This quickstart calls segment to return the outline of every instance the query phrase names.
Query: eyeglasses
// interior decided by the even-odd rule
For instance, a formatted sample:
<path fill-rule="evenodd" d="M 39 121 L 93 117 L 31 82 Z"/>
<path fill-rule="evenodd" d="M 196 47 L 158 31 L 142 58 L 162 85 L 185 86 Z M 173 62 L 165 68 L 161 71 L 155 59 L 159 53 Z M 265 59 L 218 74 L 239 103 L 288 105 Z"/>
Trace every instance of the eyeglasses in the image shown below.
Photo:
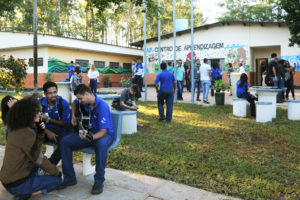
<path fill-rule="evenodd" d="M 57 91 L 52 91 L 54 92 L 47 92 L 46 94 L 48 95 L 57 94 Z"/>

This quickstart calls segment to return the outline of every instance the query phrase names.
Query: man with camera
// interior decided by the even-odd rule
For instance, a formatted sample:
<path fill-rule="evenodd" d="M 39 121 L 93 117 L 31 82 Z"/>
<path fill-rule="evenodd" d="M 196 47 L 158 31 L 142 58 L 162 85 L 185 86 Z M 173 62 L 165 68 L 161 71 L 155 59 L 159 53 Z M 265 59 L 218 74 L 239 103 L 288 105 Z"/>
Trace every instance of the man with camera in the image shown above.
<path fill-rule="evenodd" d="M 46 123 L 46 127 L 45 132 L 47 136 L 46 140 L 54 141 L 58 145 L 56 149 L 49 159 L 53 164 L 57 165 L 61 158 L 60 147 L 60 142 L 63 137 L 67 134 L 67 128 L 70 124 L 70 110 L 69 103 L 64 99 L 57 94 L 57 87 L 56 83 L 52 82 L 47 82 L 43 85 L 44 95 L 46 96 L 38 100 L 41 102 L 42 108 L 42 112 L 41 116 L 42 120 Z"/>
<path fill-rule="evenodd" d="M 72 123 L 74 126 L 78 124 L 80 130 L 78 134 L 71 134 L 63 138 L 61 143 L 62 163 L 62 168 L 64 176 L 64 180 L 62 184 L 62 188 L 77 184 L 75 173 L 72 161 L 72 151 L 91 146 L 95 147 L 96 159 L 96 173 L 94 177 L 94 185 L 91 191 L 92 194 L 99 194 L 103 192 L 103 184 L 105 180 L 104 175 L 108 149 L 115 138 L 111 114 L 108 104 L 103 100 L 92 93 L 89 87 L 83 84 L 79 84 L 75 89 L 74 94 L 77 97 L 72 104 Z M 84 121 L 88 123 L 77 122 L 78 116 L 78 110 L 80 116 L 83 117 L 83 113 L 88 114 L 88 120 Z"/>

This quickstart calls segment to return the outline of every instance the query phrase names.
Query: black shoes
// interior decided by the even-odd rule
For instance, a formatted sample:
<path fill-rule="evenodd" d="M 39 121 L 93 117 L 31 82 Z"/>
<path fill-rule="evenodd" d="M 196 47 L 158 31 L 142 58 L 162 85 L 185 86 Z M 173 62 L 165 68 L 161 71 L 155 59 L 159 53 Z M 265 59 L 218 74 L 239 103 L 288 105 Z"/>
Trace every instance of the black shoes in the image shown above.
<path fill-rule="evenodd" d="M 72 186 L 77 184 L 77 180 L 75 179 L 76 180 L 63 181 L 60 187 L 59 188 L 59 189 L 63 189 L 69 186 Z"/>
<path fill-rule="evenodd" d="M 92 190 L 91 189 L 91 194 L 99 194 L 103 192 L 103 184 L 98 183 L 94 183 Z"/>
<path fill-rule="evenodd" d="M 160 116 L 159 121 L 163 121 L 167 119 L 165 117 L 161 117 Z"/>
<path fill-rule="evenodd" d="M 199 99 L 199 98 L 195 100 L 197 101 L 202 101 Z"/>
<path fill-rule="evenodd" d="M 210 104 L 209 101 L 205 100 L 203 100 L 203 103 L 208 104 Z"/>

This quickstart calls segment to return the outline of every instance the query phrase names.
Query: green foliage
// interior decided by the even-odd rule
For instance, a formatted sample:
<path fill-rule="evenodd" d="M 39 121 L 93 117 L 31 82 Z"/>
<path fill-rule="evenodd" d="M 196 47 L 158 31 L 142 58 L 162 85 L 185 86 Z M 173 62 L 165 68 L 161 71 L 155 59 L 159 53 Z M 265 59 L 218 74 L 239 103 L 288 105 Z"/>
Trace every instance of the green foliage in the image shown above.
<path fill-rule="evenodd" d="M 280 4 L 285 12 L 283 13 L 282 17 L 289 28 L 290 34 L 291 34 L 291 38 L 289 39 L 290 43 L 290 44 L 288 45 L 293 46 L 297 44 L 300 48 L 300 5 L 300 1 L 298 0 L 281 0 L 280 3 Z"/>
<path fill-rule="evenodd" d="M 10 87 L 14 88 L 15 92 L 20 92 L 23 88 L 24 79 L 26 78 L 27 72 L 26 73 L 27 65 L 24 59 L 20 59 L 20 58 L 15 59 L 11 54 L 6 60 L 5 56 L 0 56 L 0 87 L 7 89 Z"/>
<path fill-rule="evenodd" d="M 220 6 L 227 9 L 227 13 L 226 11 L 219 19 L 221 21 L 252 21 L 267 22 L 271 22 L 278 21 L 280 13 L 279 14 L 278 0 L 263 0 L 259 1 L 247 0 L 225 0 L 225 1 L 219 4 L 219 6 Z"/>
<path fill-rule="evenodd" d="M 45 81 L 48 82 L 52 81 L 53 80 L 52 73 L 49 73 L 49 72 L 45 74 Z"/>
<path fill-rule="evenodd" d="M 109 87 L 110 77 L 109 76 L 105 76 L 101 79 L 103 80 L 104 87 L 107 87 L 105 88 Z"/>
<path fill-rule="evenodd" d="M 222 79 L 216 80 L 213 86 L 211 87 L 218 92 L 223 91 L 223 93 L 226 89 L 228 91 L 230 87 L 230 85 L 226 83 L 223 83 L 223 80 Z"/>
<path fill-rule="evenodd" d="M 126 88 L 132 87 L 130 86 L 132 85 L 131 78 L 123 79 L 122 77 L 121 82 L 121 87 Z"/>

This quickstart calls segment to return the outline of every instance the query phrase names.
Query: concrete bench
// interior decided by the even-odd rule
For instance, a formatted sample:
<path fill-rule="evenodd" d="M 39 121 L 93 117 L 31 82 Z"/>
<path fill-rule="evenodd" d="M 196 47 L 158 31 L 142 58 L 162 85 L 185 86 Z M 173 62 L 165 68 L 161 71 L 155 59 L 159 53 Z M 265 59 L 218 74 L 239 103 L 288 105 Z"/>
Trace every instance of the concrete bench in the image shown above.
<path fill-rule="evenodd" d="M 86 147 L 88 148 L 83 148 L 76 151 L 81 152 L 83 152 L 83 176 L 86 176 L 90 174 L 94 173 L 95 169 L 95 165 L 94 167 L 91 163 L 92 154 L 95 154 L 95 150 L 94 147 Z M 120 142 L 121 138 L 122 123 L 123 115 L 122 115 L 117 112 L 112 112 L 111 115 L 112 115 L 112 119 L 115 135 L 116 138 L 115 139 L 109 148 L 108 151 L 112 150 L 118 146 Z M 52 154 L 54 149 L 55 144 L 51 142 L 47 142 L 46 145 L 46 151 L 45 155 L 49 158 Z"/>
<path fill-rule="evenodd" d="M 300 120 L 300 100 L 289 100 L 288 103 L 288 119 L 291 120 Z"/>
<path fill-rule="evenodd" d="M 122 128 L 121 133 L 124 134 L 132 134 L 137 132 L 137 111 L 125 110 L 127 111 L 115 111 L 111 112 L 117 114 L 122 118 Z"/>
<path fill-rule="evenodd" d="M 233 98 L 233 115 L 237 117 L 246 117 L 247 111 L 247 105 L 248 101 L 244 98 Z"/>
<path fill-rule="evenodd" d="M 272 121 L 273 116 L 272 113 L 272 102 L 266 102 L 258 101 L 256 104 L 256 122 L 268 122 Z"/>

